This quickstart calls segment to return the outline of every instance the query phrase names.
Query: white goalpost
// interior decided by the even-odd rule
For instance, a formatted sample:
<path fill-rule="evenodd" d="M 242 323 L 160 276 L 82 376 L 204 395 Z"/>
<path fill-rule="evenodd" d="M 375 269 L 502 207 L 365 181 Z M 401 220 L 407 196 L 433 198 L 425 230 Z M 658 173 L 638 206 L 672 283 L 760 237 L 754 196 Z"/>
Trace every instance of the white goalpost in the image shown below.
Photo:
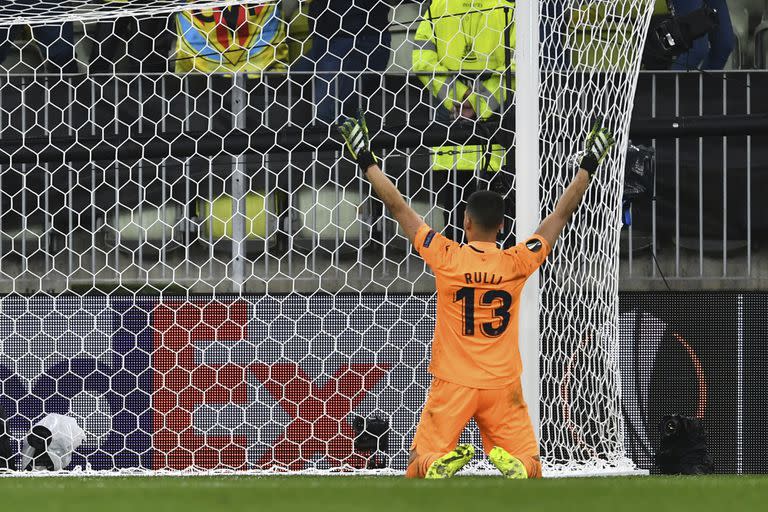
<path fill-rule="evenodd" d="M 475 0 L 465 8 L 446 0 L 443 13 L 403 3 L 384 8 L 364 0 L 376 17 L 392 16 L 388 26 L 371 14 L 358 39 L 379 42 L 348 56 L 363 60 L 362 68 L 334 72 L 321 62 L 322 27 L 306 21 L 316 14 L 302 1 L 74 0 L 63 2 L 13 0 L 0 6 L 0 175 L 0 401 L 15 454 L 33 427 L 50 413 L 74 418 L 84 435 L 66 474 L 315 474 L 402 473 L 430 380 L 427 369 L 436 305 L 433 278 L 342 151 L 331 125 L 340 116 L 365 109 L 384 170 L 432 228 L 449 233 L 461 223 L 455 210 L 463 195 L 501 176 L 509 183 L 510 219 L 517 241 L 533 233 L 574 173 L 576 157 L 593 122 L 601 118 L 616 135 L 617 147 L 597 176 L 573 222 L 541 271 L 530 278 L 521 296 L 520 331 L 524 393 L 540 442 L 545 477 L 638 474 L 625 452 L 618 356 L 618 248 L 624 155 L 643 45 L 653 8 L 653 0 Z M 459 37 L 474 59 L 483 54 L 489 64 L 466 68 L 450 55 Z M 451 100 L 460 105 L 464 89 L 475 102 L 471 121 L 458 119 Z M 480 445 L 479 431 L 471 422 L 461 440 Z M 472 41 L 498 41 L 481 51 Z M 487 470 L 479 454 L 471 470 Z M 385 70 L 374 67 L 378 58 L 388 61 Z"/>
<path fill-rule="evenodd" d="M 542 218 L 539 197 L 540 158 L 539 151 L 539 83 L 540 79 L 539 64 L 539 26 L 540 15 L 539 2 L 523 2 L 516 5 L 515 16 L 517 39 L 515 50 L 516 74 L 515 109 L 515 161 L 516 165 L 515 200 L 516 239 L 521 240 L 535 232 Z M 539 272 L 535 272 L 527 281 L 520 298 L 520 349 L 524 372 L 522 377 L 524 396 L 527 404 L 537 404 L 541 399 L 541 386 L 539 356 L 540 352 L 539 341 Z M 541 438 L 541 420 L 539 407 L 529 405 L 529 412 L 537 437 Z"/>
<path fill-rule="evenodd" d="M 531 350 L 526 364 L 542 363 L 539 371 L 540 435 L 545 475 L 641 474 L 625 453 L 618 351 L 618 253 L 625 156 L 636 84 L 646 34 L 654 6 L 653 2 L 587 1 L 572 0 L 558 3 L 520 2 L 518 15 L 541 20 L 547 28 L 538 46 L 539 54 L 518 62 L 518 80 L 522 79 L 521 62 L 532 77 L 526 88 L 518 90 L 518 113 L 525 120 L 522 126 L 518 117 L 518 138 L 526 136 L 526 144 L 517 146 L 518 158 L 539 163 L 540 176 L 532 176 L 517 187 L 518 215 L 535 223 L 534 213 L 551 211 L 573 172 L 575 159 L 586 133 L 597 119 L 608 125 L 616 136 L 617 145 L 608 162 L 591 185 L 583 204 L 540 273 L 539 308 L 527 306 L 531 325 L 540 327 L 530 338 L 538 340 L 538 354 Z M 542 25 L 520 20 L 516 29 L 535 32 Z M 525 39 L 537 41 L 537 34 L 526 33 Z M 518 179 L 529 169 L 518 167 Z M 530 301 L 536 301 L 535 292 L 531 292 Z M 546 9 L 536 14 L 536 6 Z"/>

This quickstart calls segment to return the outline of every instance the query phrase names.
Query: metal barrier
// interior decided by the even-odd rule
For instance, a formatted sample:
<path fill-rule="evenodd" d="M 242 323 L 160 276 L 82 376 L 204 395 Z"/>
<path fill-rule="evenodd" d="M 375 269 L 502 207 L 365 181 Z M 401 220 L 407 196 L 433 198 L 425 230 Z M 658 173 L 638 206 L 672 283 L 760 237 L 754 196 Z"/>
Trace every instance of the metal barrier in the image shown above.
<path fill-rule="evenodd" d="M 621 281 L 623 290 L 671 287 L 680 289 L 723 288 L 764 288 L 768 282 L 767 255 L 762 245 L 768 225 L 768 216 L 762 212 L 759 194 L 768 184 L 765 180 L 768 155 L 766 135 L 642 140 L 632 142 L 654 145 L 657 153 L 657 179 L 654 202 L 633 206 L 634 223 L 622 235 Z M 633 117 L 659 117 L 709 115 L 747 115 L 768 113 L 768 102 L 763 94 L 753 94 L 753 90 L 762 92 L 768 84 L 768 73 L 761 71 L 675 73 L 659 72 L 641 74 Z"/>
<path fill-rule="evenodd" d="M 342 160 L 339 151 L 240 154 L 227 151 L 224 141 L 223 150 L 209 156 L 175 157 L 171 149 L 166 157 L 77 163 L 65 162 L 0 167 L 0 292 L 134 289 L 143 285 L 165 290 L 171 282 L 196 292 L 231 291 L 344 290 L 346 286 L 406 291 L 431 287 L 421 262 L 410 254 L 406 243 L 349 162 Z M 757 288 L 768 286 L 768 260 L 761 243 L 768 228 L 768 214 L 762 213 L 759 191 L 768 188 L 760 171 L 768 166 L 768 136 L 634 140 L 657 148 L 657 184 L 653 203 L 633 205 L 633 225 L 622 234 L 621 273 L 623 289 L 686 288 Z M 51 142 L 76 137 L 88 149 L 87 140 L 127 141 L 170 132 L 214 131 L 226 137 L 264 125 L 275 130 L 318 127 L 308 76 L 278 74 L 255 77 L 170 75 L 73 77 L 68 83 L 52 77 L 9 76 L 0 81 L 0 139 L 52 137 Z M 636 100 L 635 118 L 768 113 L 768 96 L 751 92 L 767 90 L 768 72 L 686 73 L 641 73 Z M 413 74 L 386 74 L 372 94 L 360 94 L 360 106 L 374 113 L 374 125 L 402 126 L 434 119 L 436 102 Z M 437 204 L 437 190 L 446 185 L 430 171 L 429 146 L 385 152 L 386 170 L 433 224 L 441 224 L 444 211 Z M 120 225 L 126 211 L 130 212 L 128 226 Z M 215 220 L 228 209 L 233 218 Z M 215 201 L 226 196 L 226 206 Z"/>
<path fill-rule="evenodd" d="M 350 161 L 341 158 L 341 145 L 314 150 L 254 152 L 228 148 L 229 142 L 264 126 L 277 135 L 287 129 L 302 129 L 324 143 L 335 128 L 318 120 L 310 74 L 274 74 L 253 77 L 221 75 L 74 76 L 65 81 L 53 76 L 8 76 L 0 82 L 0 140 L 5 140 L 4 165 L 0 163 L 0 292 L 123 290 L 187 290 L 198 293 L 223 292 L 268 292 L 363 289 L 411 291 L 410 280 L 429 286 L 423 263 L 411 255 L 405 240 L 387 218 Z M 386 122 L 407 126 L 411 119 L 431 120 L 436 106 L 414 75 L 387 75 L 373 95 L 359 94 L 360 106 L 375 114 L 388 113 Z M 386 170 L 413 200 L 428 207 L 424 213 L 431 219 L 443 214 L 435 211 L 436 180 L 429 170 L 429 148 L 384 153 Z M 218 145 L 191 139 L 189 133 L 212 133 L 221 138 Z M 7 165 L 20 149 L 27 154 L 18 164 Z M 171 133 L 180 140 L 156 144 Z M 110 154 L 110 146 L 122 148 Z"/>

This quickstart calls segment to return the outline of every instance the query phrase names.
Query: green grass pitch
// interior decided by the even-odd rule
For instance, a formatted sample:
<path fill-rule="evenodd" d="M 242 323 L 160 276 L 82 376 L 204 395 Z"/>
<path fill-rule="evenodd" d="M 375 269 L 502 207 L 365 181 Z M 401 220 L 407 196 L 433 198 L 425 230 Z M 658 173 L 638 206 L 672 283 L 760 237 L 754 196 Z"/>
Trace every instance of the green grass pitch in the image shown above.
<path fill-rule="evenodd" d="M 494 512 L 552 511 L 565 512 L 581 511 L 598 512 L 606 511 L 683 512 L 765 510 L 765 498 L 768 478 L 754 476 L 659 477 L 556 479 L 533 481 L 509 481 L 492 477 L 459 477 L 444 481 L 410 481 L 396 477 L 312 477 L 296 476 L 242 477 L 0 478 L 0 501 L 3 511 L 149 512 L 174 510 L 183 512 L 244 510 L 271 512 L 275 511 L 394 512 L 406 511 L 435 512 L 447 511 Z"/>

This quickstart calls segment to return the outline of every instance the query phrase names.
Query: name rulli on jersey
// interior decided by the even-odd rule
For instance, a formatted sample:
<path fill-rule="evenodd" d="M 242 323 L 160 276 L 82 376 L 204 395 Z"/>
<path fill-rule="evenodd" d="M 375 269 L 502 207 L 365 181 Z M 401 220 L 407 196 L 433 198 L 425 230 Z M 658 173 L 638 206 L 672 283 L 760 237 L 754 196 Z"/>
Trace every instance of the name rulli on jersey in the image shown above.
<path fill-rule="evenodd" d="M 471 273 L 464 273 L 465 280 L 467 284 L 471 284 L 475 283 L 480 284 L 489 284 L 496 285 L 501 283 L 503 279 L 503 276 L 497 276 L 493 273 L 489 274 L 485 272 L 475 272 Z"/>

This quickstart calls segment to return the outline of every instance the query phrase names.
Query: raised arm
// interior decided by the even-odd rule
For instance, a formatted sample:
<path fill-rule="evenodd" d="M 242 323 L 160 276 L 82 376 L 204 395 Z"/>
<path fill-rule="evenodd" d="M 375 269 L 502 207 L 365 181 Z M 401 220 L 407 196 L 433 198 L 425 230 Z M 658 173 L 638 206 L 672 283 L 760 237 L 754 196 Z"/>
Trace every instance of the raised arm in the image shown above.
<path fill-rule="evenodd" d="M 398 223 L 409 240 L 413 243 L 417 232 L 424 223 L 423 219 L 410 207 L 394 184 L 382 171 L 375 156 L 370 150 L 370 141 L 364 116 L 360 115 L 358 119 L 348 119 L 339 128 L 352 158 L 357 162 L 364 177 L 368 179 L 375 192 Z"/>
<path fill-rule="evenodd" d="M 542 221 L 536 232 L 549 242 L 550 248 L 554 246 L 561 233 L 581 203 L 592 177 L 615 143 L 611 133 L 597 123 L 588 136 L 586 144 L 586 153 L 581 162 L 578 172 L 560 198 L 553 212 Z"/>
<path fill-rule="evenodd" d="M 583 197 L 589 185 L 590 179 L 588 172 L 584 169 L 579 169 L 576 175 L 559 199 L 554 211 L 542 221 L 536 232 L 549 242 L 550 247 L 553 247 L 563 230 L 580 204 Z"/>
<path fill-rule="evenodd" d="M 398 223 L 409 240 L 413 243 L 417 232 L 424 223 L 423 218 L 409 206 L 391 180 L 385 175 L 377 164 L 373 164 L 367 168 L 366 175 L 374 190 Z"/>

